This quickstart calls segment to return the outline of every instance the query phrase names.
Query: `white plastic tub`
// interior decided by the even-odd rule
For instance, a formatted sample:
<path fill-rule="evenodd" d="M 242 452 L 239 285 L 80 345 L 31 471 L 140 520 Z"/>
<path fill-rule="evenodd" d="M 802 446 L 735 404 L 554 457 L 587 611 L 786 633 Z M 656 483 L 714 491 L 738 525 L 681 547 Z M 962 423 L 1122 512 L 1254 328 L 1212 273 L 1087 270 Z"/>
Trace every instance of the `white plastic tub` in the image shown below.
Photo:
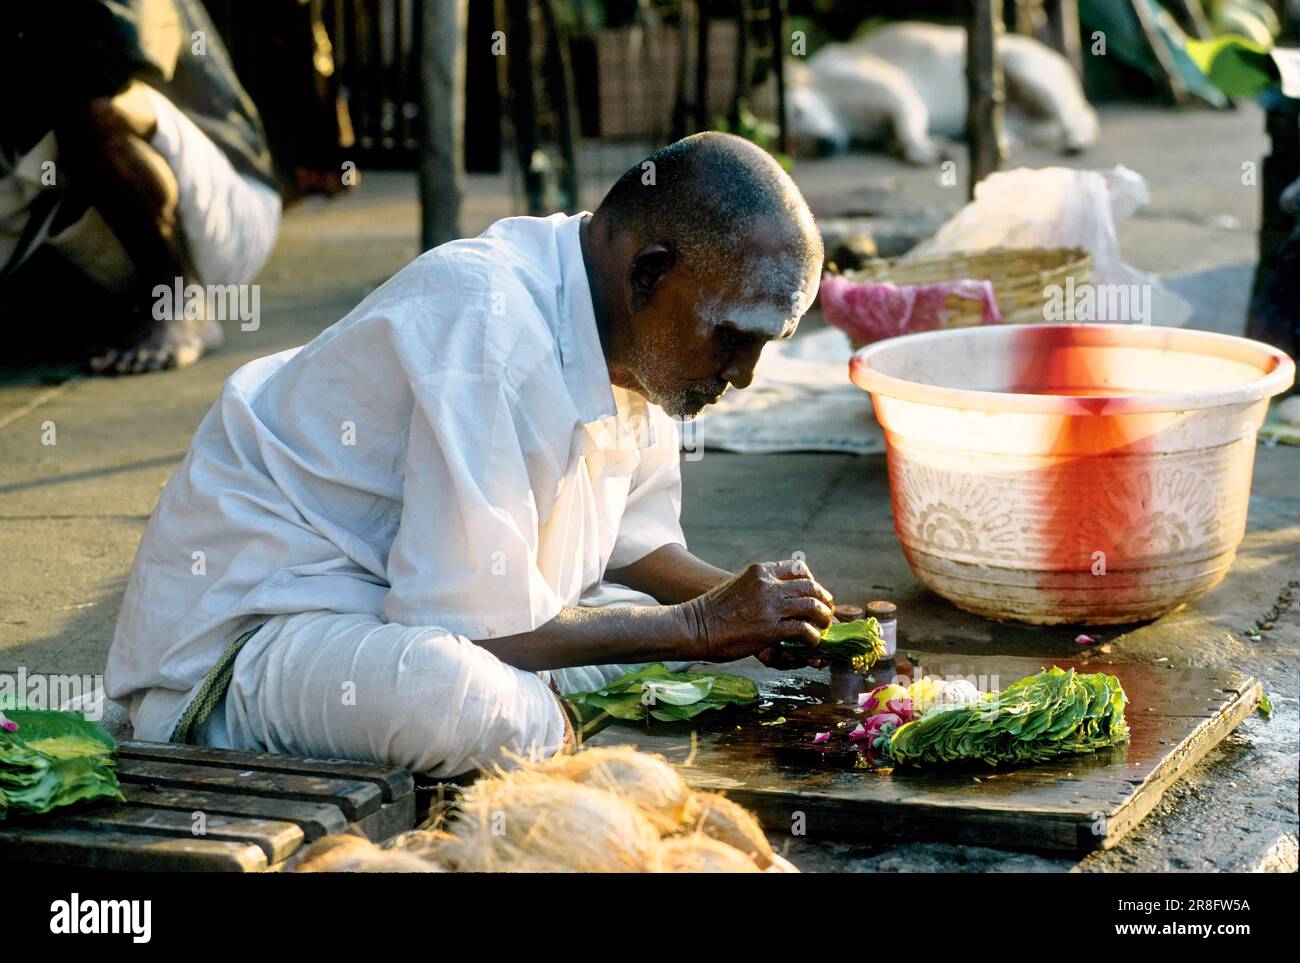
<path fill-rule="evenodd" d="M 896 531 L 913 572 L 925 584 L 963 609 L 994 618 L 1042 624 L 1128 622 L 1157 617 L 1205 593 L 1224 577 L 1244 532 L 1257 433 L 1270 399 L 1293 384 L 1296 364 L 1282 352 L 1248 339 L 1183 329 L 1133 325 L 1088 324 L 975 327 L 923 333 L 883 341 L 859 350 L 850 361 L 850 378 L 872 394 L 876 416 L 885 432 Z"/>

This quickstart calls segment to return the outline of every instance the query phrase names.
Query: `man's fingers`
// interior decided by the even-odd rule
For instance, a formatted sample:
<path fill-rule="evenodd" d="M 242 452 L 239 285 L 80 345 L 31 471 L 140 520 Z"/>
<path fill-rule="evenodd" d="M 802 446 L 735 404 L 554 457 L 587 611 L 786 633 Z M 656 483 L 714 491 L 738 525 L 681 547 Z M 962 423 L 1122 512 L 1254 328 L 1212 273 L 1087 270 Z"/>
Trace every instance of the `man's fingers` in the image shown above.
<path fill-rule="evenodd" d="M 783 607 L 783 615 L 787 617 L 797 617 L 810 623 L 822 631 L 832 623 L 833 613 L 830 607 L 817 598 L 806 596 L 801 596 L 787 600 Z"/>
<path fill-rule="evenodd" d="M 773 574 L 779 578 L 786 579 L 811 578 L 811 572 L 804 560 L 788 559 L 774 563 Z"/>
<path fill-rule="evenodd" d="M 807 663 L 804 659 L 789 650 L 778 645 L 761 651 L 756 656 L 766 666 L 778 669 L 791 669 L 804 667 Z"/>
<path fill-rule="evenodd" d="M 811 647 L 819 646 L 821 639 L 821 630 L 808 622 L 800 619 L 786 619 L 782 623 L 790 627 L 786 637 L 791 641 L 799 641 Z"/>
<path fill-rule="evenodd" d="M 813 579 L 807 578 L 805 579 L 790 579 L 785 581 L 782 587 L 788 596 L 803 597 L 809 597 L 817 599 L 827 606 L 833 606 L 833 598 L 827 590 Z"/>

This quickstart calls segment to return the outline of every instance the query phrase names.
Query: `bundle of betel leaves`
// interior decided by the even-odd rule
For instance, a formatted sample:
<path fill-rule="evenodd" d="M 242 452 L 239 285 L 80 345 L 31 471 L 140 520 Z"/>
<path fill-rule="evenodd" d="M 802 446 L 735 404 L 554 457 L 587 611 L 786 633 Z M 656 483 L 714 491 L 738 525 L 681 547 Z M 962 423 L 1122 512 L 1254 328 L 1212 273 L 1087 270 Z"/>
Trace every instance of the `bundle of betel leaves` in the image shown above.
<path fill-rule="evenodd" d="M 76 713 L 25 709 L 6 709 L 0 716 L 0 821 L 19 813 L 41 814 L 57 808 L 92 799 L 123 799 L 114 770 L 116 742 L 103 728 Z"/>
<path fill-rule="evenodd" d="M 1065 754 L 1088 753 L 1127 741 L 1129 732 L 1123 713 L 1127 698 L 1117 678 L 1103 673 L 1081 674 L 1054 666 L 1049 670 L 1020 680 L 992 696 L 956 706 L 937 706 L 894 730 L 880 748 L 898 765 L 936 765 L 979 760 L 991 765 L 1039 762 Z"/>
<path fill-rule="evenodd" d="M 754 681 L 728 673 L 672 672 L 662 663 L 653 663 L 628 673 L 597 690 L 567 694 L 563 698 L 575 706 L 602 711 L 619 720 L 640 721 L 648 717 L 662 721 L 685 721 L 705 711 L 733 704 L 748 704 L 758 701 L 758 690 Z"/>
<path fill-rule="evenodd" d="M 847 665 L 856 670 L 864 672 L 887 654 L 878 621 L 873 617 L 863 619 L 833 623 L 822 632 L 820 644 L 814 647 L 801 642 L 782 642 L 781 647 L 800 657 L 822 661 L 829 661 Z"/>

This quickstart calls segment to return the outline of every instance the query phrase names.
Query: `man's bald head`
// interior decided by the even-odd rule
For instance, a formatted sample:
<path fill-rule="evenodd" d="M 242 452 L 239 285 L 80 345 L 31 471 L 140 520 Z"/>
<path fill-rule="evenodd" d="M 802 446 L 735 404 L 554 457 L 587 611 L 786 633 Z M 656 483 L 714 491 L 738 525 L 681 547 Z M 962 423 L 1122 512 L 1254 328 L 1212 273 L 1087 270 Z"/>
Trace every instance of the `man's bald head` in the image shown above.
<path fill-rule="evenodd" d="M 689 137 L 657 151 L 618 180 L 593 216 L 583 245 L 606 357 L 614 383 L 638 391 L 673 415 L 689 417 L 720 397 L 728 386 L 747 387 L 763 346 L 772 339 L 790 337 L 816 295 L 822 262 L 822 242 L 810 212 L 794 182 L 770 155 L 741 137 L 707 132 Z"/>
<path fill-rule="evenodd" d="M 627 233 L 638 246 L 655 242 L 667 244 L 690 272 L 701 277 L 745 278 L 745 297 L 791 306 L 791 299 L 802 293 L 810 303 L 815 292 L 806 292 L 806 278 L 819 276 L 823 255 L 821 236 L 798 187 L 770 154 L 748 141 L 732 135 L 710 132 L 689 136 L 657 151 L 626 173 L 612 187 L 595 213 L 617 231 Z M 809 304 L 803 302 L 795 314 L 796 321 Z"/>

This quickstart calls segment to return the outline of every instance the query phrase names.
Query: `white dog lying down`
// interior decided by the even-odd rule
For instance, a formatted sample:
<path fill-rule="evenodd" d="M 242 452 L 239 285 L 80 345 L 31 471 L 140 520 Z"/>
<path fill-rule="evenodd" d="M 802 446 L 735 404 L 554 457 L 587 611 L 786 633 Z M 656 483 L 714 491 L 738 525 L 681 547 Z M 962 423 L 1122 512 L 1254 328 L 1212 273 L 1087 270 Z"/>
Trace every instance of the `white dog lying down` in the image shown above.
<path fill-rule="evenodd" d="M 934 138 L 961 139 L 964 135 L 967 106 L 965 32 L 962 28 L 914 22 L 886 25 L 853 42 L 826 45 L 805 63 L 787 61 L 787 117 L 797 153 L 844 151 L 851 143 L 872 146 L 893 142 L 909 162 L 928 165 L 943 155 Z M 1098 122 L 1067 59 L 1044 44 L 1025 36 L 1004 35 L 997 41 L 1005 73 L 1008 132 L 1013 139 L 1057 144 L 1068 153 L 1083 150 L 1096 142 Z M 774 98 L 760 95 L 758 104 L 773 103 Z"/>

